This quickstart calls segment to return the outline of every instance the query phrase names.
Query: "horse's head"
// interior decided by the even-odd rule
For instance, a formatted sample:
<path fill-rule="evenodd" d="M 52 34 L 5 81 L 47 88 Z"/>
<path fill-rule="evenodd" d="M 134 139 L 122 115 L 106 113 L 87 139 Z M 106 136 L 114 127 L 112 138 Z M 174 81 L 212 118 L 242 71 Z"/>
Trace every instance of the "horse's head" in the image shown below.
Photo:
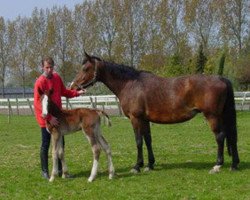
<path fill-rule="evenodd" d="M 48 115 L 49 111 L 49 107 L 51 100 L 50 100 L 52 92 L 53 94 L 53 89 L 51 89 L 49 90 L 44 92 L 41 97 L 42 105 L 42 116 L 44 117 Z"/>
<path fill-rule="evenodd" d="M 83 60 L 82 67 L 78 73 L 77 74 L 70 86 L 71 89 L 76 89 L 78 90 L 86 88 L 89 86 L 94 84 L 97 80 L 97 69 L 98 63 L 100 60 L 100 59 L 96 57 L 90 56 L 85 52 L 85 59 Z"/>

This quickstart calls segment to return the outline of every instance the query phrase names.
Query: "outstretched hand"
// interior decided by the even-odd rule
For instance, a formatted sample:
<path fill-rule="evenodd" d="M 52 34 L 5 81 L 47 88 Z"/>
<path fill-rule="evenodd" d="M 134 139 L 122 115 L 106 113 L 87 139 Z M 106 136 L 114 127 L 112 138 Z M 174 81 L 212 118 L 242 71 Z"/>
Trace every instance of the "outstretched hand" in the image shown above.
<path fill-rule="evenodd" d="M 86 93 L 88 91 L 85 89 L 84 89 L 77 91 L 78 93 L 78 95 L 82 95 Z"/>

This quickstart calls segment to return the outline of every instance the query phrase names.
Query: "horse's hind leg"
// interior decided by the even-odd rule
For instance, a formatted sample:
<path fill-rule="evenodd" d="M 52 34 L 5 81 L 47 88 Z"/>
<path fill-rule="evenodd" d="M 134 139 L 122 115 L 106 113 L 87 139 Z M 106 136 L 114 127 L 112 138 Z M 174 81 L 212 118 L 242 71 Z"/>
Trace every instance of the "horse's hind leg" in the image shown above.
<path fill-rule="evenodd" d="M 106 154 L 108 162 L 109 175 L 109 179 L 112 179 L 114 176 L 115 171 L 113 165 L 111 151 L 109 146 L 107 142 L 103 136 L 102 135 L 100 129 L 99 132 L 95 135 L 98 135 L 98 140 L 100 145 Z"/>
<path fill-rule="evenodd" d="M 205 115 L 208 121 L 212 131 L 214 132 L 216 140 L 218 146 L 217 153 L 217 159 L 216 164 L 210 171 L 210 173 L 216 173 L 220 171 L 220 169 L 224 162 L 224 148 L 225 134 L 222 130 L 222 126 L 220 118 L 214 115 Z"/>
<path fill-rule="evenodd" d="M 65 160 L 64 152 L 63 141 L 63 137 L 60 137 L 60 141 L 59 142 L 60 144 L 58 150 L 58 156 L 62 165 L 62 178 L 66 178 L 67 174 L 68 176 L 68 171 L 67 166 Z"/>
<path fill-rule="evenodd" d="M 94 134 L 94 133 L 93 129 L 92 131 L 86 131 L 85 129 L 86 136 L 90 144 L 91 144 L 93 156 L 93 163 L 91 173 L 89 179 L 88 177 L 88 182 L 92 182 L 95 178 L 97 174 L 99 158 L 100 154 L 100 147 L 98 143 Z"/>

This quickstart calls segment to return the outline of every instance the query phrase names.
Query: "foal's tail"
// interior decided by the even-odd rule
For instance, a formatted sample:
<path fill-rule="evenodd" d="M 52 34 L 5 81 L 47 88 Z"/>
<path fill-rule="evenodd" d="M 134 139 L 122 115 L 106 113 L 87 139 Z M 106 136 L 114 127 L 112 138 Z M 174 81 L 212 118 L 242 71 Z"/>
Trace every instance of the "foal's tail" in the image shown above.
<path fill-rule="evenodd" d="M 227 96 L 223 112 L 223 131 L 225 132 L 226 136 L 226 140 L 228 152 L 229 156 L 231 156 L 233 152 L 233 146 L 237 148 L 237 132 L 236 115 L 235 104 L 233 88 L 231 82 L 227 79 L 223 78 L 223 82 L 227 85 Z"/>
<path fill-rule="evenodd" d="M 106 119 L 108 120 L 108 126 L 111 126 L 111 122 L 109 117 L 107 113 L 101 110 L 97 110 L 97 112 L 99 116 L 103 116 L 107 118 Z"/>

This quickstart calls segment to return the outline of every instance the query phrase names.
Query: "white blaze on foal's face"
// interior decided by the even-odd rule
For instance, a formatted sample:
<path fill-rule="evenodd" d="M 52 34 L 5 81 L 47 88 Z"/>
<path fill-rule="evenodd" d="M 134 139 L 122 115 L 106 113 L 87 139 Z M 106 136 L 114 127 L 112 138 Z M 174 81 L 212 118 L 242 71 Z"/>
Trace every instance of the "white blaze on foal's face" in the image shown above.
<path fill-rule="evenodd" d="M 47 116 L 48 112 L 48 96 L 46 95 L 44 95 L 42 102 L 42 115 L 43 117 Z"/>

